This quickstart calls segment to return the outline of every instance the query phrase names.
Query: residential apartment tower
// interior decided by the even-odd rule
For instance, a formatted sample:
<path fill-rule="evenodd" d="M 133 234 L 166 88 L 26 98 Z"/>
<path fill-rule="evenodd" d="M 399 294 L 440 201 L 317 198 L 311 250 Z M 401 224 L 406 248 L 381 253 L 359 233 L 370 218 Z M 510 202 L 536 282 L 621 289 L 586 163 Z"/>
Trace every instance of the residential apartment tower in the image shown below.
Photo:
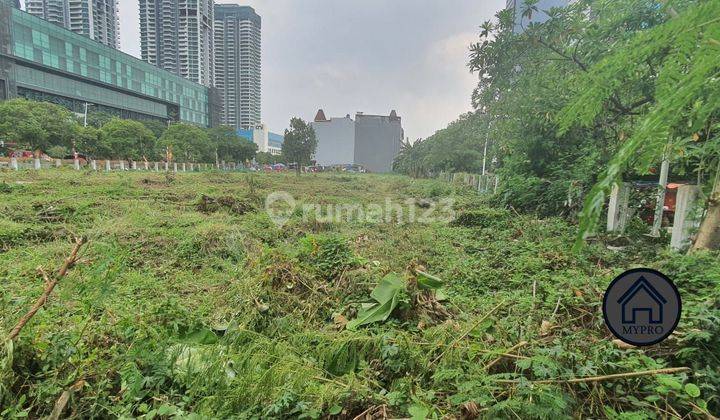
<path fill-rule="evenodd" d="M 119 17 L 117 0 L 26 0 L 26 12 L 39 17 L 77 33 L 88 37 L 113 48 L 119 48 Z"/>
<path fill-rule="evenodd" d="M 161 68 L 206 86 L 214 86 L 213 28 L 214 0 L 139 0 L 141 39 L 141 53 L 142 59 Z"/>
<path fill-rule="evenodd" d="M 222 105 L 221 124 L 231 126 L 237 129 L 253 130 L 261 124 L 261 18 L 252 7 L 231 4 L 217 4 L 215 8 L 214 35 L 215 61 L 215 86 L 218 90 Z"/>

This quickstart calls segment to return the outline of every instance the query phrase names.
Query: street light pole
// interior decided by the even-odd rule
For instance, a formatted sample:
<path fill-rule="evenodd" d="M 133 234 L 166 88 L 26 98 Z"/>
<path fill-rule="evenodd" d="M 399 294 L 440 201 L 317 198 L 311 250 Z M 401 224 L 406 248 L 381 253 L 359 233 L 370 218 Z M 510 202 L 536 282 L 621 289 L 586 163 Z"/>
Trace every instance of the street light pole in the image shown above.
<path fill-rule="evenodd" d="M 87 127 L 87 123 L 88 111 L 89 103 L 85 102 L 84 107 L 84 127 Z"/>

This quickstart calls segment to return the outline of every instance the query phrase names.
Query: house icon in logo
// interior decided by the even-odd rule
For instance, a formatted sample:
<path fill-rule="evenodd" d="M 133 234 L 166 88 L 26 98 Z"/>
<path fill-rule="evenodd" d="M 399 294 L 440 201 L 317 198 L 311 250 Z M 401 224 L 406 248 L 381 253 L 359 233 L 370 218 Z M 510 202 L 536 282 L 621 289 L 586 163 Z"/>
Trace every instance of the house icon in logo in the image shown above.
<path fill-rule="evenodd" d="M 648 318 L 650 324 L 663 324 L 663 307 L 668 301 L 647 281 L 645 277 L 641 276 L 616 302 L 621 305 L 622 311 L 622 324 L 636 324 L 636 315 L 641 312 L 647 312 Z"/>

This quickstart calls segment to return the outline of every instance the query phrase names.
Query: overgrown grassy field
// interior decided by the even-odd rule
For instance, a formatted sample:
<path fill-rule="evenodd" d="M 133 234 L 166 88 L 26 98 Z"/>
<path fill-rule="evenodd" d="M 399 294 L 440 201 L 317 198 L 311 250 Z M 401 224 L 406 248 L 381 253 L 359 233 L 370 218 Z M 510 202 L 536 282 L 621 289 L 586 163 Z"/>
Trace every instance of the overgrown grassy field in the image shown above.
<path fill-rule="evenodd" d="M 199 173 L 172 175 L 140 173 L 82 173 L 62 170 L 0 174 L 0 340 L 6 343 L 0 353 L 0 417 L 49 415 L 65 391 L 61 417 L 226 418 L 373 418 L 394 417 L 435 418 L 702 417 L 720 414 L 720 261 L 717 254 L 678 255 L 650 242 L 637 242 L 621 251 L 609 251 L 601 239 L 576 255 L 570 251 L 576 227 L 561 219 L 542 219 L 499 208 L 462 186 L 396 176 L 324 174 L 311 175 Z M 683 298 L 683 318 L 676 332 L 660 345 L 640 350 L 617 344 L 605 327 L 600 309 L 604 290 L 615 275 L 639 265 L 662 270 L 677 283 Z M 288 191 L 301 203 L 384 203 L 386 196 L 397 202 L 410 198 L 455 199 L 456 222 L 402 224 L 356 220 L 329 223 L 304 219 L 298 210 L 282 228 L 273 224 L 264 210 L 264 198 L 272 191 Z M 36 269 L 56 270 L 72 249 L 72 233 L 89 238 L 79 261 L 11 346 L 4 338 L 43 291 L 43 281 Z M 389 319 L 346 329 L 380 281 L 390 274 L 405 284 Z M 670 367 L 690 367 L 690 372 L 567 383 L 567 379 L 645 371 Z M 441 291 L 418 288 L 418 269 L 444 281 Z"/>

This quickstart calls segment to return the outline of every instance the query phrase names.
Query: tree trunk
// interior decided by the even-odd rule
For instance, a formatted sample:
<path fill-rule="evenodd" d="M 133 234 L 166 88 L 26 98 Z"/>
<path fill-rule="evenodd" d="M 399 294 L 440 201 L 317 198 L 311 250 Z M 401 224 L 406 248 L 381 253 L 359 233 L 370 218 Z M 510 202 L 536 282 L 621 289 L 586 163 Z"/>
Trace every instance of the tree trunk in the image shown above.
<path fill-rule="evenodd" d="M 707 214 L 702 223 L 698 232 L 697 238 L 690 252 L 701 250 L 716 250 L 720 249 L 720 178 L 715 183 L 712 193 L 708 201 L 708 207 Z"/>

